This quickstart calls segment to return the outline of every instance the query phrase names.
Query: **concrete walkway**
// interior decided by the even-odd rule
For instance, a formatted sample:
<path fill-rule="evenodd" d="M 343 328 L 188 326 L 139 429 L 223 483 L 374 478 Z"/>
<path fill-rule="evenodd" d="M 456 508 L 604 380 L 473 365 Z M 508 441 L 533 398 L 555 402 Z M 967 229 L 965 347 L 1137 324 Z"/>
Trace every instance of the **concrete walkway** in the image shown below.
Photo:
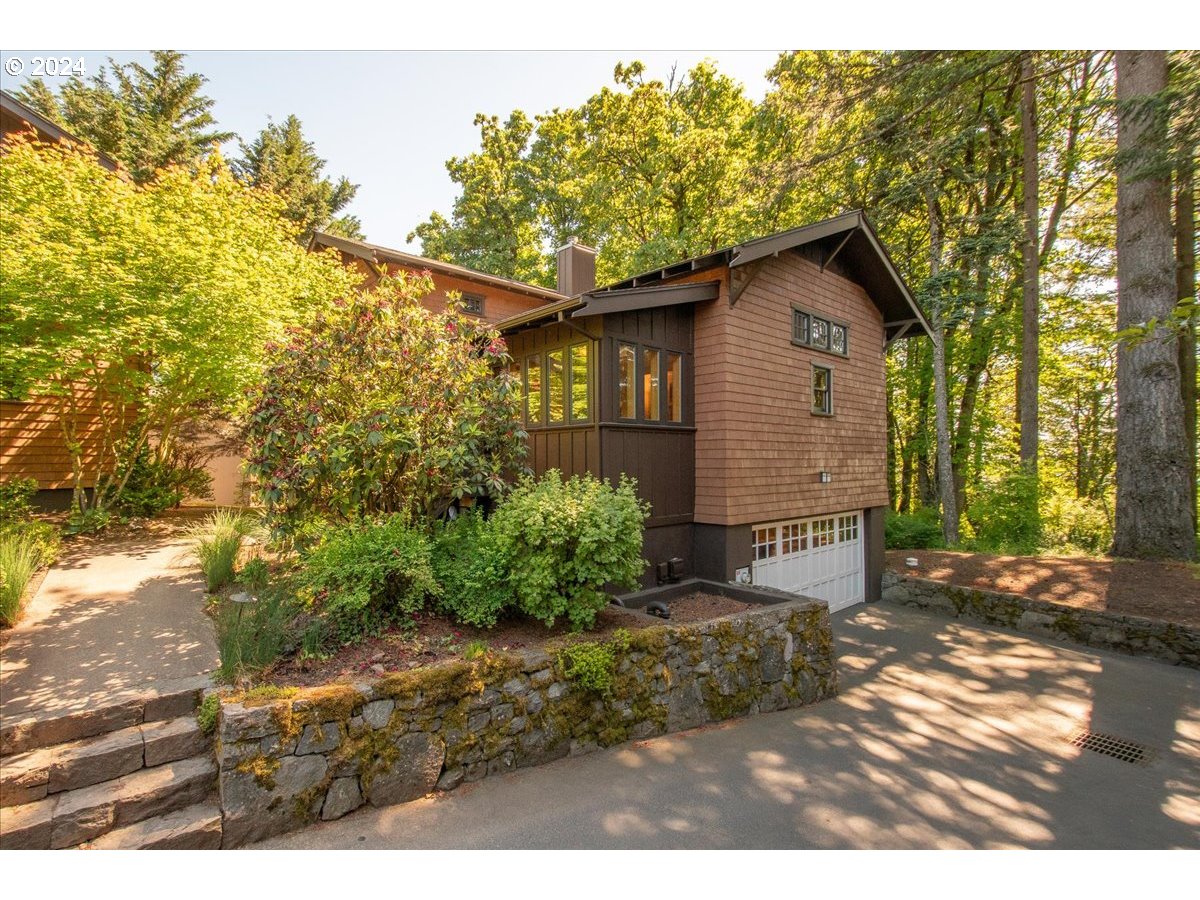
<path fill-rule="evenodd" d="M 817 707 L 776 713 L 561 761 L 397 807 L 369 809 L 258 845 L 285 848 L 1200 848 L 1200 673 L 1152 661 L 1078 650 L 995 629 L 969 626 L 886 605 L 857 607 L 835 617 L 842 672 L 842 695 Z M 1141 742 L 1159 752 L 1146 768 L 1073 747 L 1066 740 L 1077 726 Z"/>
<path fill-rule="evenodd" d="M 166 687 L 213 670 L 219 661 L 212 626 L 203 609 L 203 583 L 195 563 L 188 558 L 184 527 L 186 519 L 152 521 L 136 532 L 66 542 L 62 555 L 27 606 L 25 618 L 6 635 L 0 654 L 0 713 L 6 723 L 30 717 L 44 718 L 74 712 L 150 686 Z"/>

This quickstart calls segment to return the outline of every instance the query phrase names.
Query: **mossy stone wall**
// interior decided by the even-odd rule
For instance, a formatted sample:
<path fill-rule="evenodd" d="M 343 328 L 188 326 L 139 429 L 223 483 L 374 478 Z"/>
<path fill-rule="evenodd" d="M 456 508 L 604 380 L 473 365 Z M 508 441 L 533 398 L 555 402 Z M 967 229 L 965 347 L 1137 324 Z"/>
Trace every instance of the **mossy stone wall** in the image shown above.
<path fill-rule="evenodd" d="M 609 644 L 613 669 L 605 691 L 583 687 L 565 674 L 560 659 L 540 651 L 490 655 L 471 661 L 454 661 L 390 676 L 372 683 L 334 685 L 224 703 L 220 712 L 218 752 L 225 846 L 236 846 L 290 830 L 319 819 L 335 819 L 366 803 L 386 806 L 522 767 L 721 720 L 818 702 L 837 693 L 835 657 L 826 604 L 799 599 L 700 623 L 654 626 Z"/>
<path fill-rule="evenodd" d="M 1014 594 L 963 587 L 928 579 L 885 572 L 882 595 L 885 601 L 989 625 L 1002 626 L 1033 635 L 1133 655 L 1152 657 L 1174 664 L 1200 669 L 1200 629 L 1183 625 L 1042 601 Z"/>

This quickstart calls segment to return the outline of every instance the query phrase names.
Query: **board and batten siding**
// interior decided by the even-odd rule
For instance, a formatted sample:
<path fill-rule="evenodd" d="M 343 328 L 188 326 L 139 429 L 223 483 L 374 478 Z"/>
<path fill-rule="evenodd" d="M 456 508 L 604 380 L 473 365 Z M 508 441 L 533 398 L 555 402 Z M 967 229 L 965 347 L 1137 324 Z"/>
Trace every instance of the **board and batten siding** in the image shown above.
<path fill-rule="evenodd" d="M 732 308 L 728 302 L 728 281 L 723 279 L 721 298 L 696 306 L 695 340 L 696 418 L 696 521 L 721 525 L 751 524 L 888 504 L 886 477 L 886 402 L 883 318 L 861 286 L 793 251 L 768 259 Z M 849 357 L 844 357 L 792 345 L 792 305 L 849 325 Z M 833 370 L 833 416 L 812 414 L 812 364 Z M 832 483 L 820 484 L 819 471 L 831 472 Z"/>

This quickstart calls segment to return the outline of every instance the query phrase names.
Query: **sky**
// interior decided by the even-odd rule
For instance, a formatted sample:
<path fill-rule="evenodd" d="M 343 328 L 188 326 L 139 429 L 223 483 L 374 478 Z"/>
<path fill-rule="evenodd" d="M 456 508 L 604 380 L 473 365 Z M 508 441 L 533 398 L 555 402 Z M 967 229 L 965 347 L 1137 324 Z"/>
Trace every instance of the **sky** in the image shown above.
<path fill-rule="evenodd" d="M 344 212 L 359 216 L 369 242 L 419 252 L 419 242 L 407 244 L 407 235 L 435 209 L 448 215 L 457 192 L 445 169 L 445 160 L 478 148 L 478 129 L 472 124 L 476 112 L 505 116 L 517 107 L 532 115 L 558 107 L 575 106 L 612 81 L 613 68 L 618 61 L 643 60 L 649 76 L 665 78 L 675 64 L 681 73 L 703 58 L 714 59 L 722 72 L 742 82 L 750 99 L 759 100 L 769 87 L 764 75 L 778 57 L 778 51 L 377 51 L 197 51 L 187 53 L 187 69 L 207 76 L 206 93 L 215 100 L 214 114 L 220 127 L 247 139 L 261 131 L 269 118 L 279 122 L 293 112 L 301 119 L 306 136 L 328 163 L 324 174 L 347 177 L 360 186 L 355 200 Z M 111 57 L 118 62 L 150 62 L 149 52 L 4 50 L 4 61 L 16 56 L 25 62 L 22 76 L 1 75 L 0 84 L 11 92 L 29 78 L 32 56 L 83 58 L 88 77 Z M 237 155 L 236 141 L 224 148 L 227 156 Z M 51 88 L 64 79 L 48 78 Z"/>

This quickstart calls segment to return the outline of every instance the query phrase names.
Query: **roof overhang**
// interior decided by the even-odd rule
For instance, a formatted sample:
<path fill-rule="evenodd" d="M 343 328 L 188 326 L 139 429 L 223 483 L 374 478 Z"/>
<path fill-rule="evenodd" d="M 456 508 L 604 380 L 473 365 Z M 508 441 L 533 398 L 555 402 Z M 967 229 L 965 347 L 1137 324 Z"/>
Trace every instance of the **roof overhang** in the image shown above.
<path fill-rule="evenodd" d="M 816 245 L 822 269 L 838 258 L 841 268 L 863 287 L 883 314 L 886 340 L 931 334 L 932 330 L 926 317 L 907 287 L 866 215 L 860 209 L 826 220 L 750 241 L 637 275 L 606 288 L 609 294 L 631 289 L 641 289 L 675 277 L 724 265 L 732 270 L 759 265 L 765 259 L 793 249 Z"/>
<path fill-rule="evenodd" d="M 720 281 L 714 281 L 673 285 L 664 285 L 636 288 L 594 291 L 582 295 L 583 305 L 571 314 L 576 317 L 629 311 L 714 300 L 720 296 Z"/>
<path fill-rule="evenodd" d="M 347 255 L 362 260 L 372 267 L 383 267 L 390 262 L 417 271 L 428 270 L 482 285 L 530 296 L 549 303 L 559 302 L 565 299 L 564 295 L 552 290 L 456 265 L 365 242 L 317 231 L 310 240 L 309 249 L 328 247 Z"/>

